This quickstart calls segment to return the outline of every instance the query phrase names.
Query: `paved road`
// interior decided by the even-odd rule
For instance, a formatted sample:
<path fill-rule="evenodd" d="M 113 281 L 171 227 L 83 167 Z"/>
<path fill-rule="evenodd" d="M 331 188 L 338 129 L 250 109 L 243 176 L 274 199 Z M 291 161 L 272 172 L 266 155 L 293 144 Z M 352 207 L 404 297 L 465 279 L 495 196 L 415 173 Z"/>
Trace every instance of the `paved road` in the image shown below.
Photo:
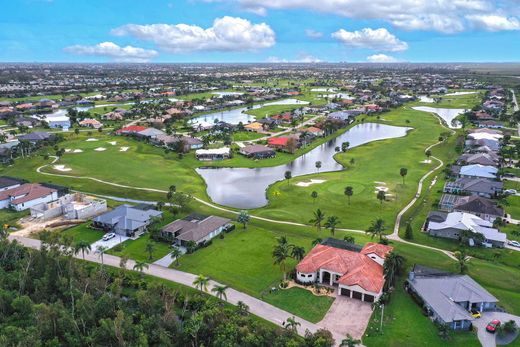
<path fill-rule="evenodd" d="M 246 294 L 231 288 L 229 288 L 226 292 L 228 302 L 236 306 L 240 301 L 249 306 L 250 312 L 258 316 L 279 326 L 290 317 L 294 315 Z M 192 274 L 176 270 L 153 264 L 150 264 L 148 269 L 144 269 L 144 273 L 156 277 L 161 278 L 187 286 L 194 288 L 193 283 L 197 276 Z M 27 247 L 38 249 L 42 246 L 40 240 L 23 237 L 10 235 L 8 239 L 16 241 Z M 301 324 L 298 328 L 298 333 L 303 337 L 306 330 L 314 332 L 323 327 L 318 324 L 314 324 L 296 316 L 296 320 Z M 120 258 L 109 254 L 103 254 L 103 263 L 110 266 L 120 268 Z M 93 251 L 85 253 L 85 260 L 97 263 L 102 263 L 100 256 Z M 338 345 L 345 336 L 335 331 L 331 331 Z M 135 260 L 129 260 L 126 267 L 131 270 L 135 264 Z M 211 288 L 216 285 L 220 285 L 220 283 L 211 280 L 208 287 Z M 78 254 L 75 258 L 82 259 L 82 255 Z M 345 317 L 345 319 L 356 319 L 352 317 Z M 209 291 L 208 294 L 213 296 L 213 292 Z"/>
<path fill-rule="evenodd" d="M 507 313 L 499 312 L 483 312 L 482 317 L 473 321 L 473 325 L 477 328 L 477 335 L 483 347 L 495 347 L 496 345 L 495 339 L 497 335 L 487 332 L 485 329 L 486 325 L 492 320 L 496 319 L 501 320 L 502 324 L 510 320 L 515 320 L 520 327 L 520 317 L 512 315 Z"/>

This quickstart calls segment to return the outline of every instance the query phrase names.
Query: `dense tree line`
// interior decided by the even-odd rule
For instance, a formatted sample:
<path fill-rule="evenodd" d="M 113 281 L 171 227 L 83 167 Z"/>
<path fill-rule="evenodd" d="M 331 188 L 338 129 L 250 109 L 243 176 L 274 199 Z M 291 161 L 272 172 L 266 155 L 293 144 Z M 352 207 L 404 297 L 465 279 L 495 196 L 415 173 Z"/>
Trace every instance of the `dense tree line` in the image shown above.
<path fill-rule="evenodd" d="M 173 289 L 162 282 L 147 278 L 135 272 L 105 267 L 77 260 L 73 256 L 74 251 L 60 245 L 48 238 L 40 250 L 29 250 L 16 243 L 0 241 L 0 346 L 232 346 L 332 346 L 333 341 L 329 332 L 323 331 L 308 335 L 304 338 L 298 336 L 290 329 L 276 328 L 249 314 L 246 305 L 232 306 L 207 295 L 190 289 Z"/>

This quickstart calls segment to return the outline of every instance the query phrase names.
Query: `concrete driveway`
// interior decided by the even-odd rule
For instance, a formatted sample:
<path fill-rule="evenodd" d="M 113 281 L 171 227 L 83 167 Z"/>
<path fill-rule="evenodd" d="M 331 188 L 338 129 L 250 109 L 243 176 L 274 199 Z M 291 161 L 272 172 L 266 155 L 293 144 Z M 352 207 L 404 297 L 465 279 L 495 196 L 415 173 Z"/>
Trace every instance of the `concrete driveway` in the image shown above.
<path fill-rule="evenodd" d="M 366 329 L 372 313 L 372 305 L 369 303 L 339 295 L 338 295 L 325 316 L 322 321 L 318 323 L 319 326 L 344 336 L 348 334 L 357 339 L 361 339 Z"/>
<path fill-rule="evenodd" d="M 515 320 L 520 327 L 520 317 L 508 313 L 500 312 L 483 312 L 482 317 L 473 321 L 473 325 L 477 328 L 477 334 L 480 341 L 483 347 L 495 347 L 496 345 L 495 341 L 496 335 L 491 333 L 487 332 L 485 328 L 488 323 L 495 319 L 501 320 L 502 324 L 510 320 Z"/>
<path fill-rule="evenodd" d="M 129 237 L 116 235 L 115 237 L 107 241 L 103 241 L 102 239 L 91 244 L 91 248 L 94 252 L 95 251 L 97 250 L 98 246 L 102 246 L 108 248 L 106 249 L 110 249 L 127 240 L 130 239 Z"/>

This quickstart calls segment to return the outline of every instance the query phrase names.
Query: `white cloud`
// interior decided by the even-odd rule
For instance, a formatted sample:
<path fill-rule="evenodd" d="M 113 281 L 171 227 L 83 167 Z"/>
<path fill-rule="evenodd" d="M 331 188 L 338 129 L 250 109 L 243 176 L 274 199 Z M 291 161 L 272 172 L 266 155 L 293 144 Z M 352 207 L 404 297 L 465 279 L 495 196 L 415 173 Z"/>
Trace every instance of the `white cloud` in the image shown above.
<path fill-rule="evenodd" d="M 246 10 L 261 15 L 265 15 L 269 9 L 277 10 L 288 9 L 305 9 L 318 12 L 335 14 L 354 19 L 378 19 L 387 21 L 396 27 L 408 30 L 430 30 L 448 33 L 458 32 L 473 28 L 472 19 L 466 16 L 479 15 L 494 15 L 501 12 L 511 15 L 518 15 L 518 0 L 369 0 L 268 0 L 219 0 L 219 2 L 226 2 L 239 5 Z M 480 26 L 479 29 L 490 30 L 510 30 L 511 24 Z M 519 18 L 512 17 L 507 20 L 512 23 Z"/>
<path fill-rule="evenodd" d="M 64 48 L 66 52 L 78 55 L 85 55 L 104 56 L 112 58 L 116 61 L 121 62 L 146 62 L 158 55 L 158 51 L 129 46 L 122 47 L 112 42 L 103 42 L 96 45 L 75 45 Z"/>
<path fill-rule="evenodd" d="M 212 27 L 205 29 L 195 25 L 179 24 L 155 24 L 145 25 L 129 24 L 112 30 L 112 34 L 119 36 L 129 35 L 138 39 L 152 41 L 160 48 L 173 53 L 187 53 L 197 51 L 251 51 L 259 49 L 272 47 L 276 43 L 275 33 L 266 23 L 254 24 L 245 19 L 225 16 L 225 17 L 215 19 Z"/>
<path fill-rule="evenodd" d="M 399 61 L 395 58 L 394 57 L 383 54 L 375 54 L 367 57 L 367 61 L 373 63 L 392 63 L 397 62 Z"/>
<path fill-rule="evenodd" d="M 306 29 L 305 32 L 306 36 L 310 38 L 317 39 L 323 37 L 323 33 L 312 29 Z"/>
<path fill-rule="evenodd" d="M 472 15 L 465 17 L 470 21 L 478 28 L 480 28 L 489 31 L 518 30 L 520 30 L 520 22 L 517 18 L 513 17 L 507 17 L 495 14 L 489 15 Z"/>
<path fill-rule="evenodd" d="M 333 33 L 331 36 L 346 45 L 357 48 L 362 48 L 371 49 L 379 51 L 403 51 L 408 48 L 408 44 L 400 40 L 394 35 L 384 28 L 375 29 L 365 28 L 360 31 L 349 32 L 343 29 Z"/>
<path fill-rule="evenodd" d="M 267 62 L 270 63 L 319 63 L 324 61 L 320 59 L 308 54 L 304 53 L 300 53 L 297 58 L 298 59 L 291 60 L 274 56 L 268 57 Z"/>

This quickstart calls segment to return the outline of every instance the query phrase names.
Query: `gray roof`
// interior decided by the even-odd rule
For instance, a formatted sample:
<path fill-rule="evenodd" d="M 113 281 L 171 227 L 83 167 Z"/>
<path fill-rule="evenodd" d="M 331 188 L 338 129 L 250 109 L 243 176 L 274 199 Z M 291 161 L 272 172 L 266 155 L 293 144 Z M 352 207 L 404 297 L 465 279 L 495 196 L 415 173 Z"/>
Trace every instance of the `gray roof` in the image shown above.
<path fill-rule="evenodd" d="M 250 154 L 272 152 L 276 152 L 271 148 L 266 146 L 260 145 L 249 145 L 240 149 L 240 152 L 243 153 Z"/>
<path fill-rule="evenodd" d="M 408 280 L 410 285 L 433 311 L 446 323 L 459 320 L 473 320 L 473 318 L 467 310 L 458 304 L 463 302 L 478 303 L 484 302 L 489 303 L 496 303 L 498 300 L 469 276 L 465 275 L 446 274 L 428 275 L 423 276 L 416 274 L 412 280 Z"/>
<path fill-rule="evenodd" d="M 227 224 L 232 220 L 216 216 L 210 216 L 201 220 L 201 219 L 195 217 L 191 219 L 188 218 L 177 220 L 165 226 L 162 230 L 163 232 L 172 233 L 180 232 L 176 239 L 182 240 L 198 242 L 207 236 L 212 232 Z"/>
<path fill-rule="evenodd" d="M 94 218 L 94 222 L 101 223 L 112 226 L 113 228 L 121 230 L 134 230 L 146 225 L 151 218 L 161 216 L 162 212 L 151 209 L 149 210 L 138 209 L 130 205 L 125 204 L 119 206 L 113 210 Z"/>
<path fill-rule="evenodd" d="M 45 140 L 51 137 L 51 136 L 49 133 L 45 132 L 32 132 L 34 133 L 30 133 L 20 136 L 19 138 L 20 140 L 35 141 L 40 141 Z"/>
<path fill-rule="evenodd" d="M 460 178 L 454 182 L 461 185 L 462 190 L 468 191 L 472 191 L 486 193 L 493 193 L 497 190 L 503 190 L 503 182 L 495 181 L 487 179 L 481 178 Z"/>
<path fill-rule="evenodd" d="M 154 128 L 148 128 L 137 133 L 140 135 L 146 137 L 155 137 L 159 135 L 163 135 L 166 134 L 162 131 Z"/>

